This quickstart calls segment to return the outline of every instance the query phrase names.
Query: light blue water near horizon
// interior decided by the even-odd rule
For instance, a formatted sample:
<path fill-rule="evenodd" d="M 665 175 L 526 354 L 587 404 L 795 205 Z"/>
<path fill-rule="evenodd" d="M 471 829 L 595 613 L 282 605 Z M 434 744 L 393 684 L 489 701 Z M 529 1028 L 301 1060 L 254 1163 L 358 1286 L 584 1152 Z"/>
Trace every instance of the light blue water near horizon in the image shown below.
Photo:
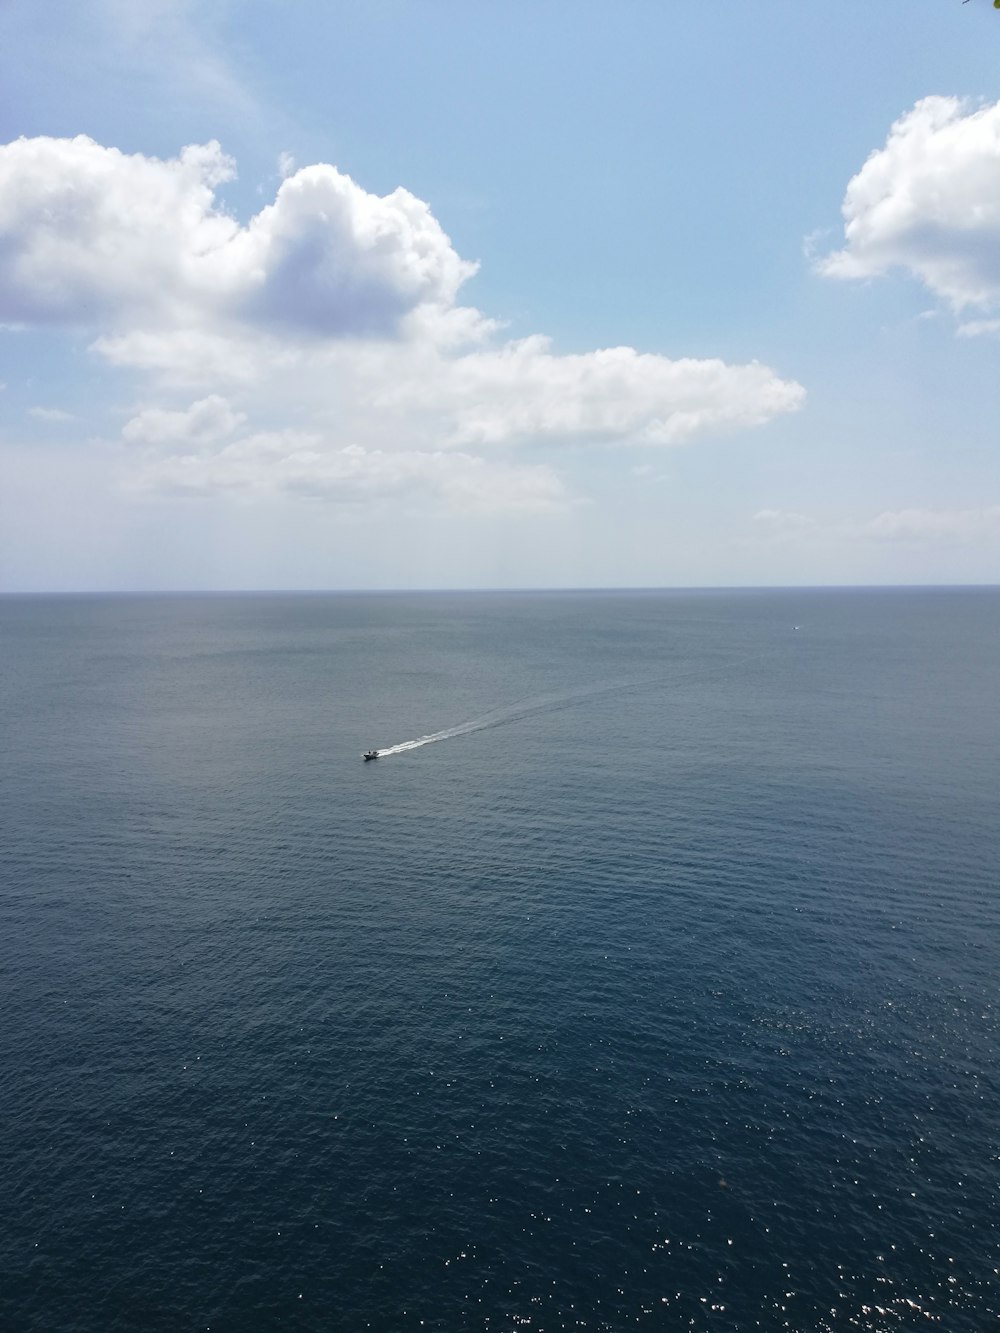
<path fill-rule="evenodd" d="M 1000 592 L 945 590 L 16 597 L 1 598 L 0 975 L 3 979 L 0 1327 L 23 1330 L 518 1329 L 987 1329 L 999 1320 L 1000 1029 Z M 361 750 L 443 736 L 364 765 Z"/>

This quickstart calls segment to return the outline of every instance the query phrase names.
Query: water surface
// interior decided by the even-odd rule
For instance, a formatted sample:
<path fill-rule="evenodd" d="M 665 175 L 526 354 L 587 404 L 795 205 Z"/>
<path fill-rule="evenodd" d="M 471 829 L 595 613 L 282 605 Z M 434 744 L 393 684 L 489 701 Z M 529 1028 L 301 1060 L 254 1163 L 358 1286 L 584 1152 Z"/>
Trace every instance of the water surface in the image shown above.
<path fill-rule="evenodd" d="M 633 1326 L 714 1330 L 985 1329 L 997 1321 L 1000 1127 L 1000 709 L 1000 593 L 944 591 L 0 598 L 2 1074 L 0 1327 L 21 1330 L 617 1330 Z M 365 765 L 360 752 L 440 736 Z"/>

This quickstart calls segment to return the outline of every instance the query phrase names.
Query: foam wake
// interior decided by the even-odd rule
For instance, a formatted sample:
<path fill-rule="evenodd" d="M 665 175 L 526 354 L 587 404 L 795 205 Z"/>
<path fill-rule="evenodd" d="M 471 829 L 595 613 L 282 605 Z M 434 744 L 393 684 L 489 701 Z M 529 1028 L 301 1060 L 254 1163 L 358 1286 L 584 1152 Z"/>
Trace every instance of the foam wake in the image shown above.
<path fill-rule="evenodd" d="M 432 744 L 523 721 L 533 716 L 579 705 L 603 695 L 664 686 L 670 683 L 678 685 L 694 680 L 704 681 L 720 674 L 726 674 L 772 655 L 766 652 L 715 663 L 705 668 L 672 677 L 661 672 L 631 680 L 619 680 L 536 697 L 491 711 L 475 719 L 416 738 L 377 749 L 380 758 L 407 752 Z"/>
<path fill-rule="evenodd" d="M 526 720 L 535 715 L 573 706 L 601 695 L 634 687 L 639 682 L 614 682 L 535 698 L 491 711 L 477 718 L 458 725 L 389 746 L 377 748 L 380 758 L 411 751 L 427 745 Z"/>
<path fill-rule="evenodd" d="M 470 723 L 462 726 L 447 729 L 393 745 L 377 749 L 380 758 L 413 750 L 443 740 L 452 738 L 459 735 L 467 734 L 471 731 L 476 729 L 474 725 Z"/>

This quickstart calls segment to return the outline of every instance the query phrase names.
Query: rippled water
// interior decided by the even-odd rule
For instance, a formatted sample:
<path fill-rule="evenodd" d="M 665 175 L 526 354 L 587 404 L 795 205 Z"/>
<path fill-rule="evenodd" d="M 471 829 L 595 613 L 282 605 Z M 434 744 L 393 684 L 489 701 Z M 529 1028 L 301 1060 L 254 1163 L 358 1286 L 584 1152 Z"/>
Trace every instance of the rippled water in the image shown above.
<path fill-rule="evenodd" d="M 0 1328 L 16 1330 L 617 1330 L 633 1326 L 727 1330 L 984 1330 L 997 1322 L 1000 1134 L 1000 709 L 1000 593 L 985 591 L 827 592 L 0 599 L 2 1075 Z M 440 738 L 364 765 L 360 752 L 441 734 Z"/>

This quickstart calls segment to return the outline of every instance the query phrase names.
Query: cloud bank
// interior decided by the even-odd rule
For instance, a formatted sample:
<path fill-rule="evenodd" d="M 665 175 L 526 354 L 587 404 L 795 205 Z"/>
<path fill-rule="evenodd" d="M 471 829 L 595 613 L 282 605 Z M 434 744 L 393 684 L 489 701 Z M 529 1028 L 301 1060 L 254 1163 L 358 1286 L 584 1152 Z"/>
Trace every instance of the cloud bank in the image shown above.
<path fill-rule="evenodd" d="M 979 107 L 956 97 L 932 96 L 921 100 L 892 126 L 884 147 L 873 152 L 848 185 L 843 205 L 845 246 L 819 262 L 820 271 L 833 278 L 869 279 L 897 268 L 910 272 L 953 309 L 1000 310 L 1000 102 Z M 992 320 L 967 329 L 969 333 L 994 331 Z"/>
<path fill-rule="evenodd" d="M 121 434 L 136 484 L 173 490 L 260 493 L 273 490 L 351 499 L 420 493 L 460 508 L 503 507 L 548 508 L 567 501 L 569 492 L 551 467 L 501 456 L 515 448 L 628 444 L 662 448 L 757 426 L 802 405 L 804 389 L 757 362 L 734 366 L 715 359 L 672 359 L 625 346 L 560 356 L 543 335 L 504 341 L 496 322 L 458 297 L 478 265 L 461 258 L 427 204 L 403 188 L 375 196 L 328 163 L 296 168 L 290 158 L 273 200 L 243 224 L 221 204 L 218 190 L 235 176 L 235 165 L 216 142 L 190 146 L 168 160 L 119 151 L 83 137 L 23 139 L 0 146 L 0 322 L 12 326 L 83 330 L 100 361 L 145 376 L 144 398 Z"/>
<path fill-rule="evenodd" d="M 205 496 L 216 493 L 248 497 L 283 495 L 348 505 L 394 500 L 468 512 L 547 511 L 564 508 L 571 501 L 561 480 L 550 467 L 499 464 L 463 453 L 369 450 L 357 445 L 342 446 L 319 435 L 282 431 L 243 436 L 215 451 L 177 453 L 149 461 L 133 475 L 133 486 L 170 495 Z"/>

